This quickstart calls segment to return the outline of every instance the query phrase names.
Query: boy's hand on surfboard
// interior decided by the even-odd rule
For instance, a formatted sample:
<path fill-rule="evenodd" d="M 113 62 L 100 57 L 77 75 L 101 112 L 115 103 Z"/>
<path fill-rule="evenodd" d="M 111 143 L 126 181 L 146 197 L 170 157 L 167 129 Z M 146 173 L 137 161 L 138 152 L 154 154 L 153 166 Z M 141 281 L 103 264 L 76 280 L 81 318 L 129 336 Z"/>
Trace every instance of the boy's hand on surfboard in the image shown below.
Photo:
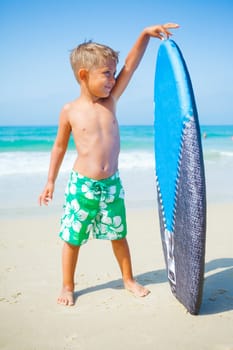
<path fill-rule="evenodd" d="M 157 25 L 148 27 L 145 29 L 147 34 L 152 37 L 156 37 L 162 40 L 166 39 L 164 38 L 168 39 L 172 34 L 169 30 L 170 29 L 174 29 L 179 28 L 179 25 L 175 23 L 168 23 L 161 25 Z"/>

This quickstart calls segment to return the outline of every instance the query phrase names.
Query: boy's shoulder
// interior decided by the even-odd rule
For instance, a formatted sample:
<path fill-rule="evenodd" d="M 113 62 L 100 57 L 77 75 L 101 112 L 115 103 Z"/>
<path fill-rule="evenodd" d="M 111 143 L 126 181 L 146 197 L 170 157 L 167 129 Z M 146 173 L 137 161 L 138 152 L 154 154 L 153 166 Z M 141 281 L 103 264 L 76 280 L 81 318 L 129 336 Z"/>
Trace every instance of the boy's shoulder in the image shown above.
<path fill-rule="evenodd" d="M 73 112 L 79 108 L 80 103 L 78 99 L 76 100 L 65 103 L 61 109 L 61 115 L 68 116 L 73 113 Z"/>
<path fill-rule="evenodd" d="M 76 123 L 79 118 L 80 115 L 84 114 L 85 110 L 85 109 L 81 100 L 79 98 L 72 101 L 65 103 L 61 109 L 60 117 L 63 122 L 66 123 L 70 124 L 72 127 L 73 123 Z"/>
<path fill-rule="evenodd" d="M 73 109 L 78 107 L 79 103 L 79 99 L 78 99 L 65 103 L 63 107 L 62 106 L 62 111 L 67 112 L 65 113 L 72 111 Z"/>
<path fill-rule="evenodd" d="M 71 124 L 71 116 L 73 113 L 74 108 L 73 103 L 73 101 L 69 102 L 68 102 L 63 105 L 60 111 L 60 123 L 64 124 Z"/>

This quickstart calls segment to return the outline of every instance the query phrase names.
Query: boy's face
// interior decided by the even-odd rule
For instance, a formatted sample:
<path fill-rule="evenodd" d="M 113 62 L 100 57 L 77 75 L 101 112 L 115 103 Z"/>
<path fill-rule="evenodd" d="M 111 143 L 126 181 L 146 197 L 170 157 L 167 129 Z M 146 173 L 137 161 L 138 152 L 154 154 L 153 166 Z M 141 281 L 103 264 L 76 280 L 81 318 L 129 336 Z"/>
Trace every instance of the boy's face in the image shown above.
<path fill-rule="evenodd" d="M 116 65 L 115 61 L 109 59 L 102 65 L 98 67 L 94 67 L 89 70 L 88 71 L 87 78 L 86 83 L 87 81 L 87 86 L 91 95 L 94 95 L 95 97 L 102 98 L 107 98 L 110 94 L 112 89 L 115 84 Z"/>

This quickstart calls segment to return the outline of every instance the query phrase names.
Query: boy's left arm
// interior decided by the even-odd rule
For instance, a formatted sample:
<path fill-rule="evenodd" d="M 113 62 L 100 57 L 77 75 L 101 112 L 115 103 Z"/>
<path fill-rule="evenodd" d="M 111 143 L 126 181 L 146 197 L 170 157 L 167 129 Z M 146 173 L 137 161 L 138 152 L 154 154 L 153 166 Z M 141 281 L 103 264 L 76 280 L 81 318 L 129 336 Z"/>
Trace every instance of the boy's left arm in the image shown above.
<path fill-rule="evenodd" d="M 112 91 L 112 95 L 116 101 L 121 95 L 124 91 L 128 84 L 132 76 L 139 64 L 143 56 L 149 42 L 151 36 L 163 40 L 164 38 L 168 38 L 172 35 L 169 29 L 174 29 L 179 27 L 179 25 L 174 23 L 166 23 L 168 24 L 151 26 L 144 29 L 140 35 L 132 48 L 129 53 L 125 61 L 125 63 L 118 76 L 116 80 L 116 83 Z"/>

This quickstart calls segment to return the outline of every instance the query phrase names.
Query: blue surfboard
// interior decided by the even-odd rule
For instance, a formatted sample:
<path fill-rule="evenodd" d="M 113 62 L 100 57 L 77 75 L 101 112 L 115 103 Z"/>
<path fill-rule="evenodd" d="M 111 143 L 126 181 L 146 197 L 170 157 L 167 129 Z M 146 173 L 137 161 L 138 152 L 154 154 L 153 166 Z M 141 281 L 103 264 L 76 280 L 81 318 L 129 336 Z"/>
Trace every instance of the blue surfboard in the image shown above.
<path fill-rule="evenodd" d="M 204 273 L 206 225 L 206 196 L 204 166 L 199 123 L 197 110 L 191 82 L 187 67 L 181 52 L 174 40 L 166 40 L 161 43 L 158 51 L 155 74 L 154 94 L 155 110 L 155 148 L 156 182 L 158 198 L 158 206 L 161 236 L 168 277 L 172 292 L 191 314 L 198 314 L 201 305 Z"/>

